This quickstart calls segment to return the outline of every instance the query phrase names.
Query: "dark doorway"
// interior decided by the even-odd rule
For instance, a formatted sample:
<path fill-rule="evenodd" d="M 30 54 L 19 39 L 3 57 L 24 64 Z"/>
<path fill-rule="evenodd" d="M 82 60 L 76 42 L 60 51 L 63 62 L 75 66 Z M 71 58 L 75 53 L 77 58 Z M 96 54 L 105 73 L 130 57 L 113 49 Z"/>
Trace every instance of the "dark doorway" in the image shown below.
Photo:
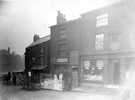
<path fill-rule="evenodd" d="M 119 84 L 120 80 L 120 63 L 118 62 L 114 62 L 114 84 Z"/>

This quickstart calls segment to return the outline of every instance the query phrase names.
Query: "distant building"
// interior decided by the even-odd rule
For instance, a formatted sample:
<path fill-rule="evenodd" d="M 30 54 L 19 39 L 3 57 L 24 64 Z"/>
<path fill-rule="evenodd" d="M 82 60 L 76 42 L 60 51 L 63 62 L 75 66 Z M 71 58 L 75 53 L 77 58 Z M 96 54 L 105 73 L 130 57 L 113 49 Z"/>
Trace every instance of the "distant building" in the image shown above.
<path fill-rule="evenodd" d="M 27 48 L 26 46 L 25 57 L 25 71 L 27 72 L 27 76 L 31 77 L 31 81 L 37 83 L 41 82 L 40 81 L 40 74 L 43 73 L 50 74 L 50 36 L 46 36 L 42 38 L 41 39 L 38 35 L 34 35 L 33 42 L 34 43 L 30 44 Z"/>
<path fill-rule="evenodd" d="M 91 84 L 95 84 L 120 85 L 121 80 L 121 77 L 127 72 L 125 71 L 130 71 L 135 70 L 134 66 L 135 64 L 135 46 L 134 42 L 135 38 L 134 32 L 135 34 L 135 28 L 134 30 L 135 23 L 134 16 L 135 18 L 135 13 L 133 4 L 135 4 L 133 0 L 125 0 L 107 6 L 102 8 L 97 9 L 89 12 L 87 12 L 81 15 L 81 18 L 71 21 L 69 21 L 49 27 L 51 28 L 51 51 L 50 55 L 51 59 L 51 72 L 53 74 L 57 74 L 64 73 L 65 70 L 70 72 L 71 74 L 71 84 L 73 89 L 75 87 L 74 83 L 80 84 L 78 85 L 80 86 L 88 86 Z M 76 71 L 79 74 L 75 74 Z M 74 79 L 78 79 L 75 82 Z"/>
<path fill-rule="evenodd" d="M 8 47 L 7 51 L 6 49 L 1 49 L 0 52 L 0 72 L 3 73 L 14 72 L 23 71 L 24 69 L 22 67 L 21 56 L 17 54 L 13 53 L 10 52 L 10 48 Z"/>

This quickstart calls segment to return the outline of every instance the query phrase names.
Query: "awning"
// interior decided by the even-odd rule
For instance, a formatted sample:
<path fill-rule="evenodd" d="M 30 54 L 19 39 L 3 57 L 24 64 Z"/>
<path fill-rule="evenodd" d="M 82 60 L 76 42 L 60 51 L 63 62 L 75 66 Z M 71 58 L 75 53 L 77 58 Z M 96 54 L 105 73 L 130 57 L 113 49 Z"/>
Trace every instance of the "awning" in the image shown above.
<path fill-rule="evenodd" d="M 46 65 L 44 66 L 35 66 L 31 69 L 34 70 L 42 70 L 48 66 Z"/>

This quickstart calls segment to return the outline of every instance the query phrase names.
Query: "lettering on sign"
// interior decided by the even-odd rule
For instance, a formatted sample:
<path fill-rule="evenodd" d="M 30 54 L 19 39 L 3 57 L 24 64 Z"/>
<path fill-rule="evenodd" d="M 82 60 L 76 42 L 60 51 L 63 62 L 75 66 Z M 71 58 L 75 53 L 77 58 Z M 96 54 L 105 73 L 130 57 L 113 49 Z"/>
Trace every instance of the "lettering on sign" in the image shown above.
<path fill-rule="evenodd" d="M 57 63 L 61 63 L 68 62 L 68 59 L 66 58 L 58 58 L 57 61 Z"/>
<path fill-rule="evenodd" d="M 84 67 L 85 69 L 89 69 L 90 67 L 90 60 L 84 60 Z"/>
<path fill-rule="evenodd" d="M 112 50 L 116 50 L 120 49 L 120 42 L 112 42 L 110 45 L 110 49 Z"/>
<path fill-rule="evenodd" d="M 104 65 L 104 61 L 102 60 L 97 60 L 97 66 L 98 68 L 102 68 Z"/>

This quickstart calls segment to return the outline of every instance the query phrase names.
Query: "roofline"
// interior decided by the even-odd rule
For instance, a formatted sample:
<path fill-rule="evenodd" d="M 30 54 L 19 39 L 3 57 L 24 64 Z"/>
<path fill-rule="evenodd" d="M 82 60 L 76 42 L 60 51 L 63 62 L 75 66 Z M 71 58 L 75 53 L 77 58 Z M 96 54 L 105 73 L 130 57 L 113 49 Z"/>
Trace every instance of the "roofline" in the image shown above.
<path fill-rule="evenodd" d="M 49 27 L 50 28 L 55 27 L 58 26 L 56 27 L 67 24 L 72 24 L 70 23 L 76 22 L 82 18 L 80 16 L 79 18 L 67 21 L 63 23 L 54 25 Z"/>
<path fill-rule="evenodd" d="M 81 14 L 80 16 L 86 15 L 90 13 L 98 10 L 103 9 L 107 7 L 109 7 L 119 3 L 120 3 L 124 2 L 122 0 L 117 2 L 101 7 L 90 11 L 88 11 L 86 12 Z"/>
<path fill-rule="evenodd" d="M 38 41 L 43 38 L 50 36 L 51 35 L 46 35 L 48 36 L 45 36 L 37 40 Z M 32 47 L 36 45 L 30 46 L 33 42 L 34 43 L 33 41 L 29 46 L 26 47 L 26 49 L 30 47 Z M 51 39 L 41 42 L 43 43 L 49 41 Z M 41 44 L 42 43 L 39 43 L 35 45 Z M 36 41 L 35 40 L 35 42 L 36 42 Z"/>

